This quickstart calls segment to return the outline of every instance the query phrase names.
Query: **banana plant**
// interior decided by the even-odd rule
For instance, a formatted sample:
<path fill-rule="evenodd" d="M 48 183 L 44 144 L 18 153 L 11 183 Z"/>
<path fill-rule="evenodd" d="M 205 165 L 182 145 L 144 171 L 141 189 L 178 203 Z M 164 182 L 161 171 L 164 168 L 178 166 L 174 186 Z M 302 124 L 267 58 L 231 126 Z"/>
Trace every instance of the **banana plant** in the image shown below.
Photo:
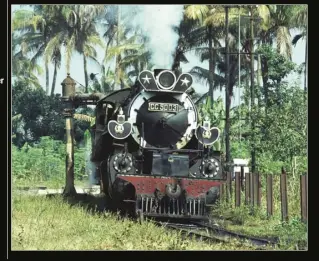
<path fill-rule="evenodd" d="M 221 140 L 224 134 L 225 123 L 224 119 L 225 117 L 225 113 L 223 101 L 221 97 L 219 97 L 215 102 L 214 100 L 214 105 L 212 109 L 211 106 L 211 98 L 212 97 L 208 96 L 206 97 L 206 101 L 203 105 L 199 105 L 199 122 L 202 122 L 203 120 L 206 116 L 210 119 L 212 128 L 213 127 L 217 127 L 221 131 L 219 140 L 215 142 L 212 146 L 215 150 L 221 150 L 222 145 L 222 141 Z"/>
<path fill-rule="evenodd" d="M 95 124 L 95 117 L 83 114 L 74 114 L 74 118 L 78 120 L 88 122 L 90 123 L 90 127 L 84 131 L 84 140 L 86 155 L 87 159 L 86 157 L 86 172 L 89 177 L 92 177 L 92 169 L 90 169 L 90 156 L 92 153 L 92 139 L 91 134 L 89 129 L 93 127 Z"/>
<path fill-rule="evenodd" d="M 92 152 L 92 145 L 91 132 L 90 134 L 89 128 L 91 128 L 94 126 L 95 122 L 95 117 L 89 116 L 90 115 L 80 114 L 74 114 L 74 118 L 78 120 L 88 122 L 90 123 L 90 127 L 84 131 L 84 138 L 85 146 L 86 150 Z"/>

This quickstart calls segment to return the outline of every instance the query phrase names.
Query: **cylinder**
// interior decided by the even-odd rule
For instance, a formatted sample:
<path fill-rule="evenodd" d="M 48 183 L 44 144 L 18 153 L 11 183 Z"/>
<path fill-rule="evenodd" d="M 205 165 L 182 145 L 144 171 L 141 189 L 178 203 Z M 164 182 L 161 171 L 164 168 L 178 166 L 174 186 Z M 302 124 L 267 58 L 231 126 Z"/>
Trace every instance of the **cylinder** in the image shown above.
<path fill-rule="evenodd" d="M 68 98 L 75 95 L 75 87 L 76 83 L 74 79 L 71 78 L 69 73 L 68 72 L 67 76 L 61 84 L 62 86 L 62 94 L 63 98 Z"/>

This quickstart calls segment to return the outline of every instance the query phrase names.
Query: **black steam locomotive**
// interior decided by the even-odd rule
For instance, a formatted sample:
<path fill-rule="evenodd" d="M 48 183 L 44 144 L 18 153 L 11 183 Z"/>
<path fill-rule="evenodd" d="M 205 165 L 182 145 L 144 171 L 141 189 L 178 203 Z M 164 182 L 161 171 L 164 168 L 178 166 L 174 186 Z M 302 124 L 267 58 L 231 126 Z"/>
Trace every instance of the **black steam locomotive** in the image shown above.
<path fill-rule="evenodd" d="M 171 70 L 157 69 L 153 72 L 146 70 L 141 72 L 135 84 L 130 88 L 116 91 L 98 101 L 96 107 L 96 123 L 93 129 L 93 144 L 91 161 L 95 163 L 96 171 L 102 190 L 113 203 L 119 207 L 123 203 L 133 206 L 135 213 L 146 216 L 200 219 L 207 217 L 208 207 L 213 205 L 218 197 L 219 185 L 223 179 L 220 152 L 211 150 L 211 145 L 219 139 L 219 128 L 209 126 L 210 122 L 206 119 L 200 124 L 197 108 L 188 93 L 193 81 L 191 74 L 183 73 L 177 77 Z"/>

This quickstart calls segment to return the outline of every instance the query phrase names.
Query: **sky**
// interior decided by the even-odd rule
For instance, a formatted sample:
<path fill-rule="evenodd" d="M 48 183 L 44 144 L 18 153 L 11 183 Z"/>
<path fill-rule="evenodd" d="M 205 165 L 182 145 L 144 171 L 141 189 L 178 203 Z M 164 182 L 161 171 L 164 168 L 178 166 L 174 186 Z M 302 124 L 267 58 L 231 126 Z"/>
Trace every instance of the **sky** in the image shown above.
<path fill-rule="evenodd" d="M 75 52 L 74 52 L 72 57 L 70 73 L 70 76 L 74 79 L 79 83 L 83 85 L 85 84 L 84 76 L 83 61 L 83 57 Z M 297 44 L 292 50 L 292 61 L 299 65 L 305 61 L 305 40 L 301 39 Z M 194 66 L 199 66 L 208 69 L 208 61 L 201 63 L 198 57 L 193 53 L 187 53 L 186 56 L 189 62 L 186 64 L 182 63 L 181 66 L 183 72 L 187 72 L 191 70 Z M 61 66 L 57 73 L 56 85 L 55 89 L 55 93 L 62 93 L 62 88 L 61 84 L 67 75 L 68 71 L 67 73 L 65 66 L 65 62 L 62 55 Z M 88 73 L 100 73 L 96 76 L 101 78 L 100 67 L 96 63 L 89 60 L 88 63 Z M 194 79 L 193 87 L 195 88 L 195 91 L 202 94 L 208 91 L 208 85 L 204 85 L 198 82 Z M 239 102 L 239 98 L 243 93 L 243 89 L 235 88 L 234 92 L 234 96 L 232 100 L 232 106 L 236 106 Z M 214 95 L 215 99 L 220 96 L 225 100 L 225 91 L 215 90 Z M 100 48 L 97 48 L 98 55 L 97 60 L 101 62 L 104 56 L 104 50 Z M 38 76 L 40 84 L 45 88 L 45 75 L 43 71 L 43 74 Z M 49 68 L 50 74 L 50 89 L 51 89 L 53 74 L 54 67 L 50 64 Z M 297 79 L 297 75 L 290 75 L 286 80 L 291 81 Z M 295 30 L 290 31 L 292 38 L 299 32 Z M 12 11 L 14 11 L 21 7 L 17 5 L 12 5 Z M 304 77 L 300 77 L 300 86 L 303 86 Z M 40 62 L 40 66 L 44 69 L 44 62 Z"/>

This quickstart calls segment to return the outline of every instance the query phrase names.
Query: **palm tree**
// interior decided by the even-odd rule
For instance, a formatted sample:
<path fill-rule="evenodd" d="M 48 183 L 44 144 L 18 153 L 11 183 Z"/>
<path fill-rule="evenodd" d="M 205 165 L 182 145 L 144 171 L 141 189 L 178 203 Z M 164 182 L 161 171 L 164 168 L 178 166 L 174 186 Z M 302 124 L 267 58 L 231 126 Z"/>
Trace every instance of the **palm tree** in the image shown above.
<path fill-rule="evenodd" d="M 184 16 L 179 26 L 173 27 L 173 29 L 179 36 L 178 42 L 175 51 L 174 57 L 174 61 L 172 66 L 172 70 L 176 72 L 177 74 L 181 72 L 180 63 L 188 63 L 186 55 L 187 52 L 192 51 L 196 47 L 201 45 L 206 42 L 206 28 L 200 24 L 200 20 L 199 19 L 203 17 L 194 13 L 194 12 L 203 10 L 201 7 L 205 7 L 203 8 L 204 13 L 207 8 L 206 6 L 199 6 L 193 5 L 187 6 L 187 4 L 184 8 Z"/>
<path fill-rule="evenodd" d="M 292 19 L 292 20 L 295 24 L 296 28 L 301 29 L 301 33 L 294 36 L 292 43 L 295 46 L 300 39 L 305 39 L 306 44 L 305 45 L 305 55 L 304 84 L 304 91 L 307 92 L 307 73 L 308 53 L 308 41 L 307 34 L 308 10 L 307 5 L 298 5 L 297 7 L 296 5 L 295 13 Z"/>
<path fill-rule="evenodd" d="M 20 45 L 21 47 L 20 53 L 21 51 L 25 55 L 31 52 L 35 53 L 31 61 L 31 62 L 35 64 L 38 58 L 42 56 L 47 43 L 49 39 L 50 24 L 45 18 L 40 10 L 35 11 L 27 10 L 16 10 L 13 16 L 12 23 L 13 37 L 16 40 L 14 45 Z M 46 85 L 46 93 L 49 94 L 49 68 L 47 63 L 45 63 Z M 18 33 L 18 37 L 16 36 Z"/>
<path fill-rule="evenodd" d="M 128 78 L 127 72 L 131 76 L 135 76 L 139 70 L 149 67 L 150 54 L 144 49 L 145 36 L 144 38 L 137 32 L 138 28 L 134 31 L 130 23 L 134 15 L 138 15 L 138 13 L 134 13 L 135 10 L 131 8 L 129 13 L 125 12 L 126 10 L 119 6 L 109 5 L 104 8 L 106 9 L 104 15 L 99 20 L 104 24 L 105 32 L 103 35 L 107 43 L 106 45 L 102 68 L 109 62 L 115 58 L 115 68 L 114 72 L 115 78 L 112 84 L 113 89 L 127 87 L 132 84 L 129 76 Z"/>
<path fill-rule="evenodd" d="M 104 45 L 100 38 L 95 25 L 95 20 L 104 10 L 104 6 L 100 5 L 72 5 L 70 11 L 73 15 L 73 18 L 68 21 L 67 33 L 68 39 L 62 37 L 62 33 L 60 37 L 66 46 L 66 67 L 69 72 L 71 57 L 74 50 L 83 55 L 83 61 L 85 81 L 85 92 L 88 92 L 88 84 L 89 78 L 87 68 L 87 59 L 89 58 L 92 60 L 96 61 L 97 51 L 96 53 L 95 46 L 98 45 L 103 48 Z"/>
<path fill-rule="evenodd" d="M 119 86 L 122 88 L 129 87 L 132 83 L 129 76 L 135 76 L 138 72 L 138 70 L 143 69 L 149 68 L 150 53 L 146 51 L 143 43 L 145 39 L 140 35 L 136 32 L 132 32 L 132 28 L 125 27 L 125 24 L 123 23 L 120 28 L 117 28 L 117 38 L 116 40 L 117 44 L 112 46 L 108 46 L 104 59 L 104 65 L 116 57 L 115 77 L 114 83 L 114 87 Z M 130 71 L 130 75 L 128 75 L 128 70 Z M 129 35 L 133 33 L 130 37 Z"/>
<path fill-rule="evenodd" d="M 208 76 L 209 90 L 209 95 L 211 98 L 211 103 L 213 106 L 213 90 L 221 83 L 214 84 L 216 65 L 217 54 L 221 49 L 220 39 L 222 38 L 225 33 L 224 31 L 225 21 L 225 13 L 222 6 L 218 5 L 188 5 L 185 9 L 185 15 L 190 19 L 197 19 L 200 26 L 205 29 L 204 39 L 200 38 L 199 48 L 196 48 L 196 54 L 200 55 L 203 61 L 208 56 L 209 63 L 209 67 L 208 74 L 203 69 L 199 67 L 193 68 L 192 73 L 198 74 L 195 76 Z M 234 22 L 237 16 L 236 12 L 230 9 L 229 16 L 229 21 L 231 25 Z M 208 44 L 208 47 L 202 46 L 203 43 Z"/>
<path fill-rule="evenodd" d="M 255 26 L 254 34 L 259 36 L 256 42 L 259 46 L 267 44 L 271 46 L 275 40 L 276 41 L 278 53 L 291 60 L 292 46 L 301 36 L 296 36 L 294 41 L 291 40 L 290 29 L 297 28 L 301 28 L 306 25 L 306 6 L 284 5 L 260 5 L 254 7 L 253 12 L 256 17 L 261 19 L 259 26 Z M 262 71 L 256 75 L 261 74 L 265 98 L 265 102 L 267 107 L 268 87 L 268 63 L 266 58 L 262 56 L 260 57 L 257 56 L 258 62 L 258 67 Z M 244 9 L 246 15 L 249 11 L 249 9 Z M 258 82 L 259 78 L 257 78 Z"/>
<path fill-rule="evenodd" d="M 209 11 L 209 7 L 206 5 L 188 5 L 185 9 L 185 16 L 191 19 L 198 20 L 201 25 L 208 29 L 205 35 L 206 37 L 205 36 L 206 40 L 208 37 L 209 47 L 209 75 L 209 90 L 210 98 L 212 102 L 211 104 L 213 104 L 213 99 L 214 101 L 213 94 L 213 76 L 215 71 L 214 68 L 214 64 L 213 57 L 214 59 L 213 49 L 212 42 L 213 44 L 212 37 L 213 37 L 212 33 L 213 23 L 209 23 L 208 27 L 207 28 L 204 24 L 204 20 L 207 16 Z"/>
<path fill-rule="evenodd" d="M 34 71 L 41 75 L 42 73 L 42 69 L 39 65 L 32 63 L 29 59 L 24 56 L 23 56 L 21 52 L 19 52 L 14 55 L 13 54 L 12 65 L 12 76 L 18 81 L 22 81 L 26 83 L 26 85 L 31 87 L 37 88 L 41 88 L 38 78 L 34 73 Z"/>
<path fill-rule="evenodd" d="M 39 58 L 44 58 L 46 77 L 46 93 L 49 94 L 49 61 L 53 62 L 54 66 L 53 78 L 51 91 L 51 95 L 54 94 L 57 70 L 60 66 L 61 60 L 61 48 L 64 43 L 65 45 L 65 39 L 68 39 L 68 27 L 71 22 L 76 19 L 72 10 L 68 5 L 33 5 L 33 11 L 25 10 L 20 10 L 16 11 L 13 21 L 13 29 L 15 34 L 21 34 L 16 39 L 16 44 L 21 46 L 21 51 L 25 54 L 32 54 L 31 63 L 35 64 Z"/>

